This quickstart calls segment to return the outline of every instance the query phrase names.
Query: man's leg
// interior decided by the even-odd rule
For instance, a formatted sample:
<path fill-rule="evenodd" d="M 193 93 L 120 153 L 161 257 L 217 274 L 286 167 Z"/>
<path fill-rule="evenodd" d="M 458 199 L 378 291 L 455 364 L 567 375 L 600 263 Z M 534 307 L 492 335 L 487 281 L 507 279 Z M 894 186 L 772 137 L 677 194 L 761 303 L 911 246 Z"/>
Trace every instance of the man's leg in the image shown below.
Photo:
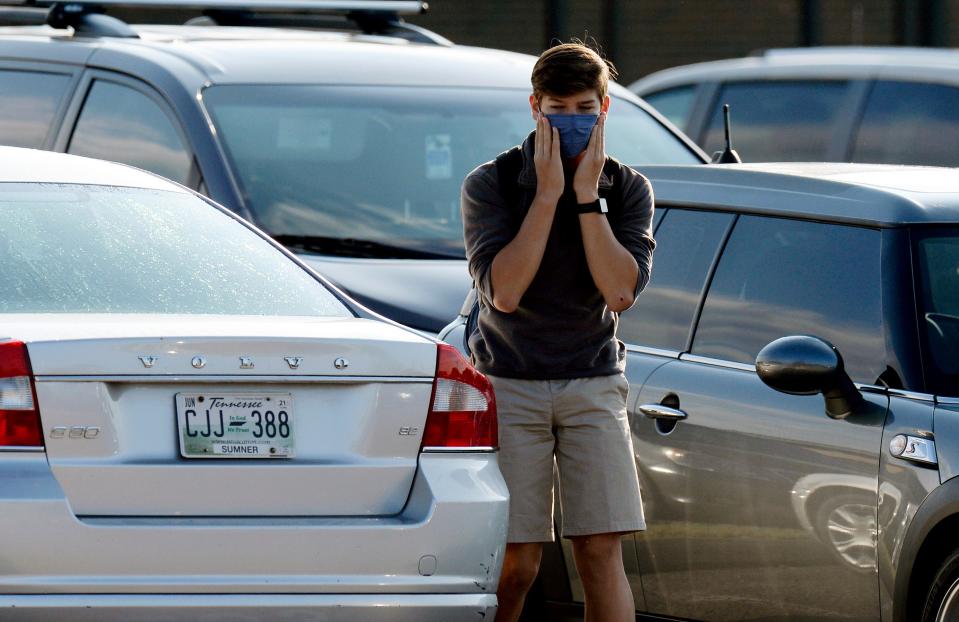
<path fill-rule="evenodd" d="M 558 423 L 556 452 L 560 484 L 563 534 L 573 541 L 574 558 L 583 583 L 586 600 L 586 621 L 591 622 L 623 622 L 635 620 L 635 613 L 631 590 L 625 575 L 622 557 L 622 533 L 646 529 L 629 423 L 626 410 L 628 383 L 623 375 L 614 376 L 576 379 L 554 385 Z"/>
<path fill-rule="evenodd" d="M 606 533 L 571 538 L 576 566 L 584 587 L 585 597 L 585 622 L 632 622 L 635 618 L 635 606 L 630 586 L 625 574 L 622 556 L 622 533 Z"/>
<path fill-rule="evenodd" d="M 536 577 L 542 554 L 543 543 L 554 539 L 552 510 L 553 500 L 553 475 L 555 438 L 552 431 L 552 406 L 548 383 L 544 381 L 515 380 L 490 375 L 496 396 L 499 419 L 499 466 L 510 493 L 509 522 L 506 550 L 501 578 L 497 591 L 498 601 L 497 622 L 513 622 L 519 618 L 527 594 Z"/>
<path fill-rule="evenodd" d="M 514 622 L 518 620 L 523 608 L 526 596 L 538 573 L 543 547 L 543 543 L 507 543 L 502 572 L 497 592 L 498 610 L 495 622 Z"/>

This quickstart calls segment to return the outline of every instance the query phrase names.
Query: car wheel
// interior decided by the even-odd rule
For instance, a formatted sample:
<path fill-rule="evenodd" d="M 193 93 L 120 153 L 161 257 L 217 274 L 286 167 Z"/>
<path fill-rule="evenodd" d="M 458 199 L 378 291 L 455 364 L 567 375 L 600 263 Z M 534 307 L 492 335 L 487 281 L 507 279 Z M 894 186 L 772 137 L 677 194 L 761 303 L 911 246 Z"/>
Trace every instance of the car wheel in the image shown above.
<path fill-rule="evenodd" d="M 877 563 L 876 546 L 877 521 L 876 516 L 876 506 L 873 498 L 858 494 L 840 494 L 825 501 L 818 507 L 813 523 L 820 539 L 844 564 L 859 571 L 868 572 L 874 571 Z"/>
<path fill-rule="evenodd" d="M 943 562 L 935 576 L 927 594 L 921 622 L 950 622 L 954 620 L 959 620 L 959 550 L 952 552 Z"/>

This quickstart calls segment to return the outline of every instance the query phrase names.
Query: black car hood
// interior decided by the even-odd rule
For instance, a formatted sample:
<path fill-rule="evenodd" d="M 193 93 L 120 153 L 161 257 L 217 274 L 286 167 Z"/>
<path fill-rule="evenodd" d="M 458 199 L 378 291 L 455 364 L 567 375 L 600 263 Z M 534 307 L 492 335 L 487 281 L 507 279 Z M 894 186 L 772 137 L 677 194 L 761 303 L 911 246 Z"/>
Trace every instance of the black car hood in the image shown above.
<path fill-rule="evenodd" d="M 383 259 L 345 258 L 299 253 L 300 258 L 361 304 L 395 321 L 415 329 L 435 334 L 457 317 L 464 300 L 472 285 L 465 260 L 427 259 Z"/>

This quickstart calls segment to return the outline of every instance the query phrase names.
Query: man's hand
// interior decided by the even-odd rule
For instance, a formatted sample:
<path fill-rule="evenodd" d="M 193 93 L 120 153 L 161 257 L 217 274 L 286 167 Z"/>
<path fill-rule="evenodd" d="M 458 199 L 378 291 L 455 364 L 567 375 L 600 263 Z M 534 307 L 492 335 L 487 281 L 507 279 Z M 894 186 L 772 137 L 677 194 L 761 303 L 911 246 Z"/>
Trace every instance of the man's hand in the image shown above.
<path fill-rule="evenodd" d="M 558 130 L 551 127 L 547 118 L 541 112 L 537 119 L 534 148 L 534 161 L 537 179 L 537 198 L 556 204 L 562 196 L 565 185 L 564 174 L 560 152 L 560 141 Z"/>
<path fill-rule="evenodd" d="M 598 186 L 599 179 L 606 161 L 604 127 L 607 113 L 602 112 L 592 130 L 589 142 L 581 160 L 578 165 L 573 181 L 573 187 L 578 203 L 589 203 L 599 199 Z"/>
<path fill-rule="evenodd" d="M 492 261 L 491 268 L 492 301 L 495 308 L 501 312 L 510 313 L 516 310 L 523 296 L 539 269 L 559 201 L 563 194 L 565 183 L 558 130 L 551 128 L 547 119 L 541 113 L 537 118 L 534 147 L 534 161 L 537 178 L 537 189 L 536 194 L 519 230 L 513 240 L 499 251 Z"/>
<path fill-rule="evenodd" d="M 616 238 L 606 216 L 600 213 L 586 213 L 579 216 L 584 248 L 590 272 L 609 309 L 614 312 L 621 312 L 632 306 L 639 273 L 637 261 Z M 604 127 L 606 114 L 602 112 L 592 131 L 589 143 L 575 174 L 573 183 L 578 203 L 584 204 L 599 199 L 598 182 L 605 163 Z"/>

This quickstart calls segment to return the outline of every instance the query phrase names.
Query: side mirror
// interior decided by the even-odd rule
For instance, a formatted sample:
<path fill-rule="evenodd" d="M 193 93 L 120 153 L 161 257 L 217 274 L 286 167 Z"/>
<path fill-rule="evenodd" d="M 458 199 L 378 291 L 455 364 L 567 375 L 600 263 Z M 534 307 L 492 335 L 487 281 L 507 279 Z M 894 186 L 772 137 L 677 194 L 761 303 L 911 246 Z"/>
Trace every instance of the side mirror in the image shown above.
<path fill-rule="evenodd" d="M 834 419 L 841 419 L 850 415 L 863 399 L 845 370 L 842 357 L 835 346 L 819 338 L 811 336 L 787 336 L 771 342 L 760 351 L 756 359 L 756 370 L 762 381 L 771 388 L 784 393 L 796 395 L 811 395 L 822 393 L 824 397 L 826 414 Z"/>

